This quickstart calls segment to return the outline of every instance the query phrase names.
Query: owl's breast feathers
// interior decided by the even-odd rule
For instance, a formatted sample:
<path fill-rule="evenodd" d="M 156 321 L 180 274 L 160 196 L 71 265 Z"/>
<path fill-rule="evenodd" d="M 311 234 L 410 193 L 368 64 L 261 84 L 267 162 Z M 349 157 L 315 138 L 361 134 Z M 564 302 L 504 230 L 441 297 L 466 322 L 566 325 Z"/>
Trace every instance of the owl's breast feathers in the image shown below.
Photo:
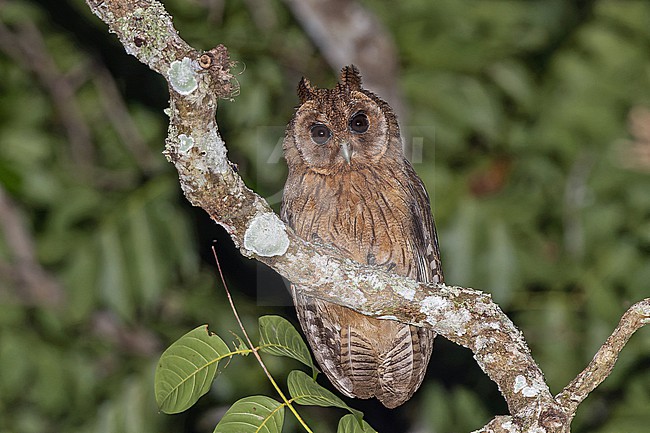
<path fill-rule="evenodd" d="M 308 170 L 290 172 L 284 192 L 282 218 L 304 239 L 333 245 L 345 256 L 361 263 L 384 267 L 402 275 L 429 282 L 442 282 L 442 278 L 436 235 L 427 194 L 422 183 L 406 160 L 392 168 L 385 164 L 380 167 L 354 170 L 332 176 L 321 175 Z M 395 407 L 405 402 L 419 386 L 424 376 L 435 336 L 432 331 L 391 321 L 369 318 L 350 309 L 302 295 L 299 287 L 293 287 L 293 294 L 300 322 L 321 367 L 340 391 L 349 396 L 361 398 L 378 397 L 386 407 Z"/>
<path fill-rule="evenodd" d="M 442 281 L 436 235 L 426 190 L 408 162 L 397 170 L 385 168 L 379 170 L 366 169 L 341 173 L 335 176 L 324 176 L 308 171 L 290 176 L 285 187 L 281 217 L 304 239 L 333 245 L 347 257 L 362 263 L 386 267 L 397 273 L 423 281 Z"/>

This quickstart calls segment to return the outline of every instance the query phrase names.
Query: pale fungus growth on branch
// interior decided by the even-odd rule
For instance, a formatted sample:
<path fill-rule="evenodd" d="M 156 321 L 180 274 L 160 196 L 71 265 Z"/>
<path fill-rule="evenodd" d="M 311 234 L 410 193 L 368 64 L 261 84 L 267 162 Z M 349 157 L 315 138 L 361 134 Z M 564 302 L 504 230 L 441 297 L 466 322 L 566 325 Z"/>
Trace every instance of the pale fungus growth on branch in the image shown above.
<path fill-rule="evenodd" d="M 172 88 L 181 95 L 188 95 L 198 88 L 198 84 L 197 75 L 193 67 L 192 60 L 186 57 L 185 57 L 180 61 L 173 61 L 171 64 L 168 72 L 169 82 Z"/>
<path fill-rule="evenodd" d="M 185 134 L 181 134 L 178 136 L 179 142 L 179 152 L 186 153 L 194 146 L 194 140 L 192 137 Z"/>
<path fill-rule="evenodd" d="M 517 393 L 521 392 L 524 397 L 534 397 L 538 395 L 540 391 L 537 387 L 528 385 L 528 383 L 525 377 L 519 374 L 515 379 L 514 388 L 514 392 Z"/>
<path fill-rule="evenodd" d="M 199 148 L 206 153 L 206 165 L 211 168 L 211 171 L 215 173 L 225 173 L 229 168 L 229 164 L 227 158 L 227 150 L 224 142 L 218 132 L 216 123 L 211 123 L 207 132 L 200 139 Z"/>
<path fill-rule="evenodd" d="M 281 255 L 287 251 L 289 244 L 289 240 L 285 230 L 284 224 L 274 213 L 264 213 L 256 216 L 252 219 L 244 236 L 244 247 L 248 250 L 260 256 L 267 257 L 271 257 Z"/>

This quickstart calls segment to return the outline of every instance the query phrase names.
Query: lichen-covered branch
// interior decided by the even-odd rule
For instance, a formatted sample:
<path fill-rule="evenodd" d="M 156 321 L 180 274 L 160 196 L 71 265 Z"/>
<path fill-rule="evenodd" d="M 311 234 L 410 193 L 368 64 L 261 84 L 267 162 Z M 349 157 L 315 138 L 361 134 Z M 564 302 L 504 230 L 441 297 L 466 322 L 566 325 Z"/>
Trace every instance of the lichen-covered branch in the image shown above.
<path fill-rule="evenodd" d="M 618 358 L 618 355 L 634 332 L 643 326 L 650 323 L 650 297 L 633 305 L 622 317 L 617 327 L 598 351 L 590 363 L 556 398 L 567 410 L 575 411 L 580 403 L 604 380 L 609 376 Z"/>
<path fill-rule="evenodd" d="M 635 329 L 648 322 L 648 301 L 623 317 L 622 323 L 604 347 L 603 354 L 556 399 L 551 395 L 542 373 L 535 362 L 521 333 L 486 293 L 466 288 L 421 283 L 340 257 L 326 246 L 306 242 L 295 235 L 272 211 L 266 202 L 246 186 L 226 156 L 226 147 L 218 132 L 215 116 L 218 99 L 230 96 L 234 90 L 229 69 L 231 63 L 226 48 L 221 45 L 207 52 L 197 52 L 180 39 L 162 5 L 154 0 L 86 0 L 90 7 L 120 39 L 128 52 L 164 76 L 170 87 L 169 132 L 164 153 L 178 171 L 181 186 L 189 202 L 206 210 L 215 222 L 224 227 L 243 255 L 263 262 L 291 281 L 309 290 L 309 295 L 347 306 L 367 315 L 430 327 L 451 341 L 471 349 L 478 364 L 497 384 L 509 407 L 512 416 L 494 418 L 481 432 L 567 432 L 576 406 L 603 378 L 588 371 L 609 372 L 617 354 Z"/>

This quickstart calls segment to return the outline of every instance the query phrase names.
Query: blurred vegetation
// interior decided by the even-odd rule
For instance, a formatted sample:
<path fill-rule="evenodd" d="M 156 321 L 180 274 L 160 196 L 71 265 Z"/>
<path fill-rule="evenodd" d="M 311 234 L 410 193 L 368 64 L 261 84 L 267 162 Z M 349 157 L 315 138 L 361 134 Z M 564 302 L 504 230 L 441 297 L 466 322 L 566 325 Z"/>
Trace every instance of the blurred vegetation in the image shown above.
<path fill-rule="evenodd" d="M 80 0 L 51 2 L 0 0 L 0 173 L 2 220 L 0 238 L 0 433 L 210 431 L 233 400 L 249 394 L 275 395 L 252 359 L 236 360 L 197 407 L 180 416 L 160 415 L 153 402 L 153 370 L 162 350 L 189 330 L 205 322 L 225 336 L 235 325 L 215 276 L 209 250 L 213 238 L 246 325 L 254 331 L 258 316 L 278 313 L 293 320 L 280 277 L 240 257 L 221 230 L 183 200 L 173 167 L 161 155 L 166 129 L 167 88 L 161 78 L 131 58 Z M 393 2 L 367 0 L 362 3 L 379 17 L 395 39 L 400 57 L 402 87 L 410 116 L 401 123 L 417 151 L 413 159 L 432 196 L 447 282 L 488 290 L 523 331 L 555 394 L 588 362 L 630 304 L 650 294 L 650 164 L 634 153 L 650 143 L 650 116 L 641 117 L 638 135 L 630 135 L 627 116 L 634 107 L 650 107 L 650 3 L 638 0 L 565 2 L 424 0 Z M 231 156 L 250 185 L 278 208 L 285 172 L 279 145 L 296 101 L 294 86 L 303 74 L 320 86 L 331 85 L 336 78 L 299 24 L 281 1 L 165 0 L 183 38 L 199 49 L 225 43 L 238 66 L 241 95 L 219 107 L 219 123 Z M 425 384 L 412 401 L 397 411 L 385 412 L 372 402 L 345 401 L 366 412 L 366 419 L 379 431 L 455 432 L 471 431 L 506 409 L 494 385 L 478 369 L 469 352 L 439 338 Z M 650 334 L 644 329 L 626 347 L 612 375 L 579 409 L 573 432 L 647 432 L 650 415 Z M 342 413 L 307 409 L 304 416 L 317 432 L 333 430 Z M 279 376 L 295 365 L 267 355 L 270 369 Z"/>

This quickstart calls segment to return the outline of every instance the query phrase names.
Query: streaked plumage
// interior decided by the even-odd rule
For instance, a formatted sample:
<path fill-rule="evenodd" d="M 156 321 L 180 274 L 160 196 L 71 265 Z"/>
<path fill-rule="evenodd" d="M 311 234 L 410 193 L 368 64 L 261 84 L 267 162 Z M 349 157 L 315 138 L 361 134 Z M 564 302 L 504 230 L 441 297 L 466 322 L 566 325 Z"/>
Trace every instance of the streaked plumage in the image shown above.
<path fill-rule="evenodd" d="M 443 282 L 434 223 L 426 190 L 403 153 L 399 127 L 390 106 L 374 94 L 362 88 L 359 72 L 353 65 L 341 70 L 340 82 L 332 89 L 315 89 L 304 78 L 299 85 L 298 92 L 301 103 L 287 128 L 284 149 L 289 169 L 282 205 L 282 218 L 304 239 L 329 244 L 337 248 L 342 255 L 362 263 L 380 266 L 421 281 Z M 409 399 L 422 382 L 431 353 L 435 333 L 393 321 L 373 319 L 349 309 L 303 295 L 299 286 L 292 286 L 292 293 L 300 323 L 321 368 L 340 391 L 351 397 L 366 398 L 376 397 L 387 407 L 396 407 Z"/>

